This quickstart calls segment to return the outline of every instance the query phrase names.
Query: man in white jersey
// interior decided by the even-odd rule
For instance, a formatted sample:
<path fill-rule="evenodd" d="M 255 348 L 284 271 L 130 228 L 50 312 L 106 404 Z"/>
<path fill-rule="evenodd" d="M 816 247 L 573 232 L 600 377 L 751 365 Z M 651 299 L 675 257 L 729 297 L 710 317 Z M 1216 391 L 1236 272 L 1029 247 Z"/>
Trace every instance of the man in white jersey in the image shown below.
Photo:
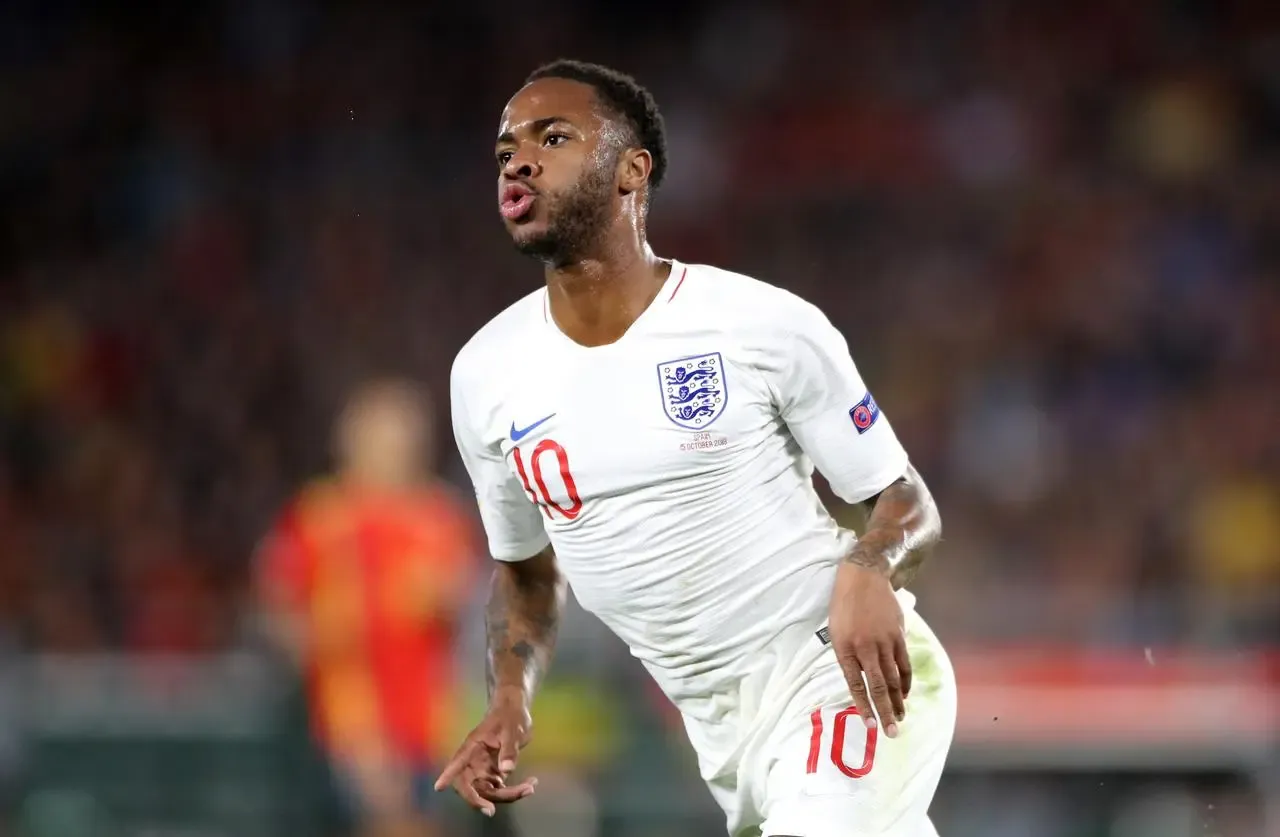
<path fill-rule="evenodd" d="M 936 506 L 849 357 L 845 341 L 818 309 L 781 288 L 719 269 L 657 258 L 645 242 L 646 210 L 667 166 L 662 121 L 650 94 L 628 77 L 595 65 L 561 60 L 534 73 L 503 111 L 496 149 L 500 213 L 519 250 L 544 262 L 547 284 L 500 313 L 459 352 L 452 371 L 452 422 L 497 564 L 488 612 L 490 709 L 438 780 L 485 814 L 534 792 L 535 779 L 513 780 L 519 750 L 529 739 L 531 698 L 551 656 L 566 579 L 581 603 L 625 641 L 681 712 L 704 778 L 727 817 L 729 834 L 771 837 L 934 837 L 927 813 L 953 735 L 956 685 L 947 657 L 902 587 L 941 532 Z M 815 464 L 843 500 L 871 507 L 862 539 L 836 525 L 820 503 L 810 478 Z"/>

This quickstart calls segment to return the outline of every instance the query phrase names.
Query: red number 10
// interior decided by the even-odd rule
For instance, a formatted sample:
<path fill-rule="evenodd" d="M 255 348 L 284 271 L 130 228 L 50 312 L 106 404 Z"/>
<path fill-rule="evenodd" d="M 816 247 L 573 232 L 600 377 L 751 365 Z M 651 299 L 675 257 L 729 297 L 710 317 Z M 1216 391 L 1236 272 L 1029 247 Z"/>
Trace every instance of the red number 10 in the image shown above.
<path fill-rule="evenodd" d="M 863 762 L 860 767 L 852 768 L 845 763 L 843 755 L 847 723 L 850 716 L 861 723 L 861 718 L 854 706 L 843 710 L 836 714 L 833 721 L 833 732 L 830 758 L 833 764 L 848 778 L 860 778 L 867 775 L 873 767 L 878 732 L 878 728 L 867 729 L 866 741 Z M 807 774 L 816 773 L 819 765 L 823 727 L 821 709 L 815 709 L 811 716 L 812 733 L 806 769 Z"/>
<path fill-rule="evenodd" d="M 521 450 L 517 447 L 513 451 L 516 468 L 525 490 L 548 518 L 552 518 L 552 508 L 567 520 L 574 520 L 581 511 L 583 505 L 570 471 L 567 453 L 561 445 L 553 440 L 544 439 L 534 449 L 530 458 L 534 483 L 537 487 L 536 493 L 531 485 L 525 466 Z M 553 451 L 559 466 L 559 471 L 568 496 L 568 506 L 563 505 L 551 497 L 544 479 L 541 466 L 541 455 Z"/>

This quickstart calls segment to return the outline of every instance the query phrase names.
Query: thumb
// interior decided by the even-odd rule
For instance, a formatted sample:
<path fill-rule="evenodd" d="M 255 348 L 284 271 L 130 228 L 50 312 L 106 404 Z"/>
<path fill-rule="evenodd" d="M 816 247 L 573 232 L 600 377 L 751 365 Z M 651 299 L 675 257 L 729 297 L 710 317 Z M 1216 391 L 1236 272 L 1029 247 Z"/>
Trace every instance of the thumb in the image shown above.
<path fill-rule="evenodd" d="M 517 733 L 513 724 L 503 724 L 499 730 L 499 752 L 498 757 L 499 771 L 504 777 L 515 769 L 519 751 L 517 739 Z"/>

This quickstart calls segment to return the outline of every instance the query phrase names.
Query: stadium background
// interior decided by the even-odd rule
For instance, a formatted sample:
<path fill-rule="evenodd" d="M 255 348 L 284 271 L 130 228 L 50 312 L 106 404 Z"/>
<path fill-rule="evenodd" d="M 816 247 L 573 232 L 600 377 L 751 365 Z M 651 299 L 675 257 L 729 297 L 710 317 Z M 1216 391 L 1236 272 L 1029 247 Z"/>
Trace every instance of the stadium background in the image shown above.
<path fill-rule="evenodd" d="M 451 356 L 477 325 L 540 281 L 505 240 L 494 211 L 490 141 L 501 106 L 532 66 L 563 54 L 618 65 L 652 88 L 666 115 L 673 163 L 651 223 L 657 252 L 746 271 L 811 297 L 833 318 L 942 505 L 947 541 L 918 586 L 923 609 L 955 654 L 963 687 L 959 742 L 934 810 L 944 837 L 1257 837 L 1280 834 L 1277 647 L 1280 615 L 1280 5 L 1260 2 L 655 2 L 627 7 L 552 0 L 529 4 L 104 3 L 10 0 L 0 15 L 0 833 L 31 835 L 323 835 L 332 805 L 308 748 L 294 675 L 264 647 L 247 591 L 254 546 L 290 492 L 327 466 L 328 426 L 345 390 L 365 376 L 390 370 L 415 375 L 444 399 Z M 575 610 L 540 714 L 537 751 L 544 787 L 519 821 L 486 826 L 534 835 L 693 835 L 719 832 L 672 716 L 621 647 Z M 441 438 L 443 476 L 465 482 L 448 436 Z M 478 688 L 479 636 L 462 648 Z M 479 818 L 462 818 L 456 834 L 480 833 Z"/>

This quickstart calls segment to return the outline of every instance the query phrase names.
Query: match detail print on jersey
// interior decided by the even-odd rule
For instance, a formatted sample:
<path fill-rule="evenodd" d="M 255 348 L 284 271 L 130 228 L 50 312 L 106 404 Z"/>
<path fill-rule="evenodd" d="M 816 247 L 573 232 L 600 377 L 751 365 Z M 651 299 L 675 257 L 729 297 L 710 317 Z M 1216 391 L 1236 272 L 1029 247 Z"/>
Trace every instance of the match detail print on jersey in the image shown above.
<path fill-rule="evenodd" d="M 722 414 L 727 404 L 728 393 L 722 357 L 719 351 L 662 362 L 657 367 L 664 410 L 668 418 L 678 426 L 691 430 L 699 430 L 708 426 Z"/>

